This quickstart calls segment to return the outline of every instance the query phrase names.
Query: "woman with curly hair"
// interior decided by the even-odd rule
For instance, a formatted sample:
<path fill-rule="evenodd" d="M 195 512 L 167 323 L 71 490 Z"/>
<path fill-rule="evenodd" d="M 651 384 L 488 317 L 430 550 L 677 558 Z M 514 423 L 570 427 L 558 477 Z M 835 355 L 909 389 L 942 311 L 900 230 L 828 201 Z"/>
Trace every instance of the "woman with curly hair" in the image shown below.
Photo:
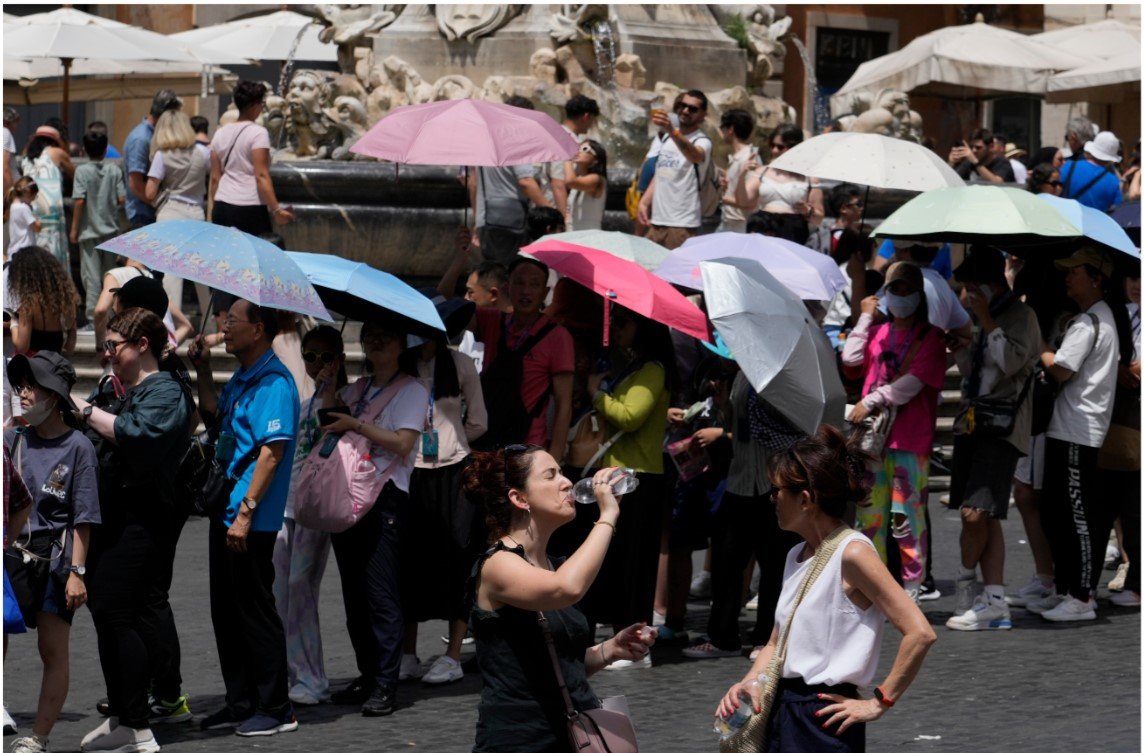
<path fill-rule="evenodd" d="M 77 307 L 81 301 L 69 274 L 53 254 L 39 246 L 31 246 L 23 249 L 12 257 L 4 273 L 6 298 L 4 306 L 11 316 L 10 330 L 14 352 L 31 353 L 46 350 L 69 353 L 75 348 Z"/>

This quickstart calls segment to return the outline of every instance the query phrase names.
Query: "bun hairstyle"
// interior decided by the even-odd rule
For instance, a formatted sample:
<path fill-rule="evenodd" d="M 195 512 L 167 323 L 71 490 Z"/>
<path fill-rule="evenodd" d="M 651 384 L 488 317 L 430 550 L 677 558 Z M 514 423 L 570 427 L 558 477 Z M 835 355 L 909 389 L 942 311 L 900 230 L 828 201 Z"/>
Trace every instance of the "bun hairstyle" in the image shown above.
<path fill-rule="evenodd" d="M 470 462 L 462 473 L 462 488 L 469 501 L 480 506 L 484 509 L 490 544 L 510 531 L 515 509 L 508 499 L 508 490 L 513 489 L 525 491 L 534 455 L 544 449 L 537 445 L 510 445 L 509 448 L 488 452 L 474 451 L 470 457 Z"/>
<path fill-rule="evenodd" d="M 849 439 L 836 428 L 823 424 L 815 435 L 798 440 L 785 451 L 771 458 L 769 477 L 773 486 L 808 490 L 814 502 L 826 515 L 850 522 L 854 508 L 865 502 L 869 494 L 872 479 L 869 470 L 874 460 L 873 456 L 859 448 L 856 440 Z"/>
<path fill-rule="evenodd" d="M 173 352 L 168 335 L 168 330 L 162 319 L 147 309 L 137 307 L 125 310 L 111 319 L 107 326 L 108 330 L 121 335 L 127 340 L 135 341 L 146 337 L 150 349 L 159 364 L 163 364 Z"/>

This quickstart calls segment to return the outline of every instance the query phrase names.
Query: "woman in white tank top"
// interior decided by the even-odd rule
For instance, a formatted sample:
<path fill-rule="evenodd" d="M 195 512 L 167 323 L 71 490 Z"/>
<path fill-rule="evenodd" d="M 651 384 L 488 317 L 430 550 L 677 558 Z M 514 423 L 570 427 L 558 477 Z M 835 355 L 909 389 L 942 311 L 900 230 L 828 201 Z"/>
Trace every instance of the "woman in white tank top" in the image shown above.
<path fill-rule="evenodd" d="M 568 231 L 601 230 L 605 207 L 607 190 L 607 152 L 598 141 L 587 139 L 581 143 L 579 150 L 573 160 L 564 162 L 565 178 L 565 185 L 569 189 L 567 227 Z"/>
<path fill-rule="evenodd" d="M 769 666 L 784 630 L 788 630 L 785 660 L 777 674 L 781 677 L 767 729 L 771 753 L 816 750 L 865 751 L 865 723 L 879 719 L 903 694 L 917 674 L 936 635 L 922 612 L 892 577 L 868 540 L 858 531 L 843 531 L 841 541 L 801 600 L 796 604 L 804 579 L 814 564 L 814 553 L 824 540 L 854 517 L 854 506 L 863 503 L 870 492 L 865 479 L 871 458 L 832 427 L 823 424 L 815 437 L 802 439 L 771 459 L 770 478 L 779 527 L 797 533 L 806 540 L 789 552 L 771 638 L 743 679 L 731 687 L 718 706 L 717 715 L 731 716 L 747 693 L 757 709 L 761 684 L 752 684 Z M 904 636 L 889 674 L 865 699 L 857 690 L 872 685 L 876 671 L 885 617 Z"/>
<path fill-rule="evenodd" d="M 824 218 L 822 190 L 807 177 L 768 166 L 761 166 L 752 159 L 741 173 L 734 193 L 738 206 L 755 209 L 764 216 L 770 226 L 767 233 L 804 245 L 810 235 L 809 224 L 818 225 Z M 780 124 L 769 137 L 770 160 L 776 159 L 787 150 L 803 141 L 803 131 L 791 124 Z"/>

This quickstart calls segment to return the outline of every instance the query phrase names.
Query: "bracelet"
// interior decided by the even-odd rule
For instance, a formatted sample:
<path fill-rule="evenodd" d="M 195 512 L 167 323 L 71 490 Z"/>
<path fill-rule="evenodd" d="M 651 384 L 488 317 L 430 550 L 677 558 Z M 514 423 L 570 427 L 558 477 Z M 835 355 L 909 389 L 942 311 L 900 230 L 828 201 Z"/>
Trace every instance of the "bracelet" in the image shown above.
<path fill-rule="evenodd" d="M 671 131 L 670 135 L 674 138 L 681 138 L 682 134 L 680 129 L 676 128 Z"/>
<path fill-rule="evenodd" d="M 611 665 L 605 654 L 605 649 L 606 641 L 599 643 L 599 650 L 601 658 L 605 666 Z"/>
<path fill-rule="evenodd" d="M 612 529 L 612 534 L 614 535 L 616 530 L 615 525 L 608 521 L 599 520 L 595 522 L 594 521 L 593 525 L 606 525 Z"/>

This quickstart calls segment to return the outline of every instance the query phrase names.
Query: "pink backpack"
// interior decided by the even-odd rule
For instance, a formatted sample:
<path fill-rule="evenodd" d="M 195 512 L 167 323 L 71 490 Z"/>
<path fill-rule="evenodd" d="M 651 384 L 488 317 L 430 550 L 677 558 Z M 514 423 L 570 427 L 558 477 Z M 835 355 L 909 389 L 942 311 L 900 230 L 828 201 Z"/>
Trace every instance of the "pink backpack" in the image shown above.
<path fill-rule="evenodd" d="M 327 435 L 313 447 L 300 470 L 295 493 L 294 516 L 297 523 L 313 530 L 336 533 L 349 529 L 369 512 L 383 488 L 404 458 L 397 455 L 380 475 L 371 458 L 371 441 L 361 434 L 350 431 L 338 436 L 333 451 L 323 456 L 323 447 L 337 435 Z M 357 418 L 364 423 L 373 423 L 393 398 L 413 378 L 404 375 L 384 389 Z M 360 400 L 368 388 L 368 380 L 361 380 L 362 388 L 355 399 Z"/>

